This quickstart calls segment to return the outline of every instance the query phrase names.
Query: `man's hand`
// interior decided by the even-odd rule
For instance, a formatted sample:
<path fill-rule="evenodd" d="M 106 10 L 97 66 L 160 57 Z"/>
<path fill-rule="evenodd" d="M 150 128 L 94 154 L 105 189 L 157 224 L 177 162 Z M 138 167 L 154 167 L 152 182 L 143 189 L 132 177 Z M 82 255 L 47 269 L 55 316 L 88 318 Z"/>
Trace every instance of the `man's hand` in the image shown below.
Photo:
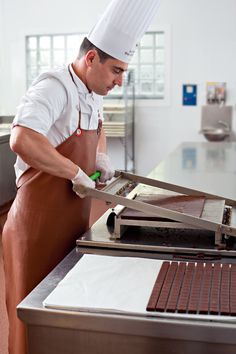
<path fill-rule="evenodd" d="M 100 181 L 101 182 L 103 183 L 109 180 L 113 177 L 115 172 L 113 166 L 111 165 L 109 157 L 104 153 L 97 153 L 96 160 L 96 170 L 101 172 Z"/>
<path fill-rule="evenodd" d="M 95 182 L 90 179 L 84 172 L 83 170 L 79 168 L 79 170 L 75 177 L 71 180 L 73 184 L 73 190 L 80 198 L 84 198 L 86 196 L 87 192 L 87 188 L 95 188 Z"/>

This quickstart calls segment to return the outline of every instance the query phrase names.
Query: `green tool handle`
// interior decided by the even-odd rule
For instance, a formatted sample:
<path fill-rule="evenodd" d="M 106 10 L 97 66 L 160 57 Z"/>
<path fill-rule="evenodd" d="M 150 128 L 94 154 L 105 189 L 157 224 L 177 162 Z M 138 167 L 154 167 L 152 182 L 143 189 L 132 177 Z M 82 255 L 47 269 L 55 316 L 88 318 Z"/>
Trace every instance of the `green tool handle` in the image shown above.
<path fill-rule="evenodd" d="M 90 179 L 92 179 L 94 181 L 95 181 L 101 176 L 101 172 L 100 171 L 96 171 L 95 173 L 90 176 L 89 175 Z"/>

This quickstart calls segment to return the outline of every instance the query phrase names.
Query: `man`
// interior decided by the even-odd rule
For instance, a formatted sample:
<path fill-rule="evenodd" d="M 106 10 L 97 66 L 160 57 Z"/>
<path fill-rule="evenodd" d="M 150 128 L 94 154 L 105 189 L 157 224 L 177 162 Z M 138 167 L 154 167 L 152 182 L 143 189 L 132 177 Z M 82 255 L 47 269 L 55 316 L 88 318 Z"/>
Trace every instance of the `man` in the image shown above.
<path fill-rule="evenodd" d="M 18 155 L 15 167 L 16 173 L 17 195 L 10 210 L 3 232 L 3 244 L 6 280 L 6 293 L 9 318 L 9 354 L 25 354 L 25 330 L 23 324 L 16 318 L 16 306 L 55 266 L 75 245 L 75 241 L 88 227 L 90 208 L 90 198 L 86 198 L 86 187 L 95 188 L 95 183 L 88 177 L 97 170 L 101 171 L 101 181 L 104 182 L 112 178 L 114 172 L 106 152 L 105 135 L 101 126 L 102 97 L 117 85 L 122 86 L 123 75 L 133 54 L 137 42 L 148 26 L 159 1 L 155 0 L 113 0 L 100 21 L 84 40 L 77 58 L 71 65 L 62 67 L 40 75 L 33 83 L 22 100 L 14 120 L 10 143 L 12 150 Z"/>

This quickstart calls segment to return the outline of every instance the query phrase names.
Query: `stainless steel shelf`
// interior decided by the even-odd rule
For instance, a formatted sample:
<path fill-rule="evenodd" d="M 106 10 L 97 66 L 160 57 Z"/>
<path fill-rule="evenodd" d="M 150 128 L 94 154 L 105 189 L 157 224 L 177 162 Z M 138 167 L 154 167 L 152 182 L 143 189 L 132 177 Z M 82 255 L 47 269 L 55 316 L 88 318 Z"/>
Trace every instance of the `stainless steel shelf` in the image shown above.
<path fill-rule="evenodd" d="M 130 76 L 130 80 L 124 84 L 122 97 L 118 99 L 109 97 L 104 99 L 103 115 L 104 117 L 103 127 L 107 137 L 112 138 L 122 138 L 122 144 L 124 148 L 124 171 L 135 172 L 135 153 L 134 148 L 135 144 L 134 141 L 135 137 L 134 128 L 134 104 L 135 100 L 134 83 L 133 73 L 131 71 Z"/>

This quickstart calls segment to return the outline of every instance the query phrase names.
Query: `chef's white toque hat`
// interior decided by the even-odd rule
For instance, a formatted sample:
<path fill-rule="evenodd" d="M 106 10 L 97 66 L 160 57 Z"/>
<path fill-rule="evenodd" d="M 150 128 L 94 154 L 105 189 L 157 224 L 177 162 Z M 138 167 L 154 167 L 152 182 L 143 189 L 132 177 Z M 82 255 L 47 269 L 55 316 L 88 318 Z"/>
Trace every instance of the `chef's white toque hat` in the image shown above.
<path fill-rule="evenodd" d="M 127 63 L 130 61 L 135 51 L 137 44 L 149 26 L 153 17 L 156 13 L 160 0 L 112 0 L 105 11 L 101 18 L 92 30 L 87 37 L 89 41 L 101 50 L 115 58 Z"/>

